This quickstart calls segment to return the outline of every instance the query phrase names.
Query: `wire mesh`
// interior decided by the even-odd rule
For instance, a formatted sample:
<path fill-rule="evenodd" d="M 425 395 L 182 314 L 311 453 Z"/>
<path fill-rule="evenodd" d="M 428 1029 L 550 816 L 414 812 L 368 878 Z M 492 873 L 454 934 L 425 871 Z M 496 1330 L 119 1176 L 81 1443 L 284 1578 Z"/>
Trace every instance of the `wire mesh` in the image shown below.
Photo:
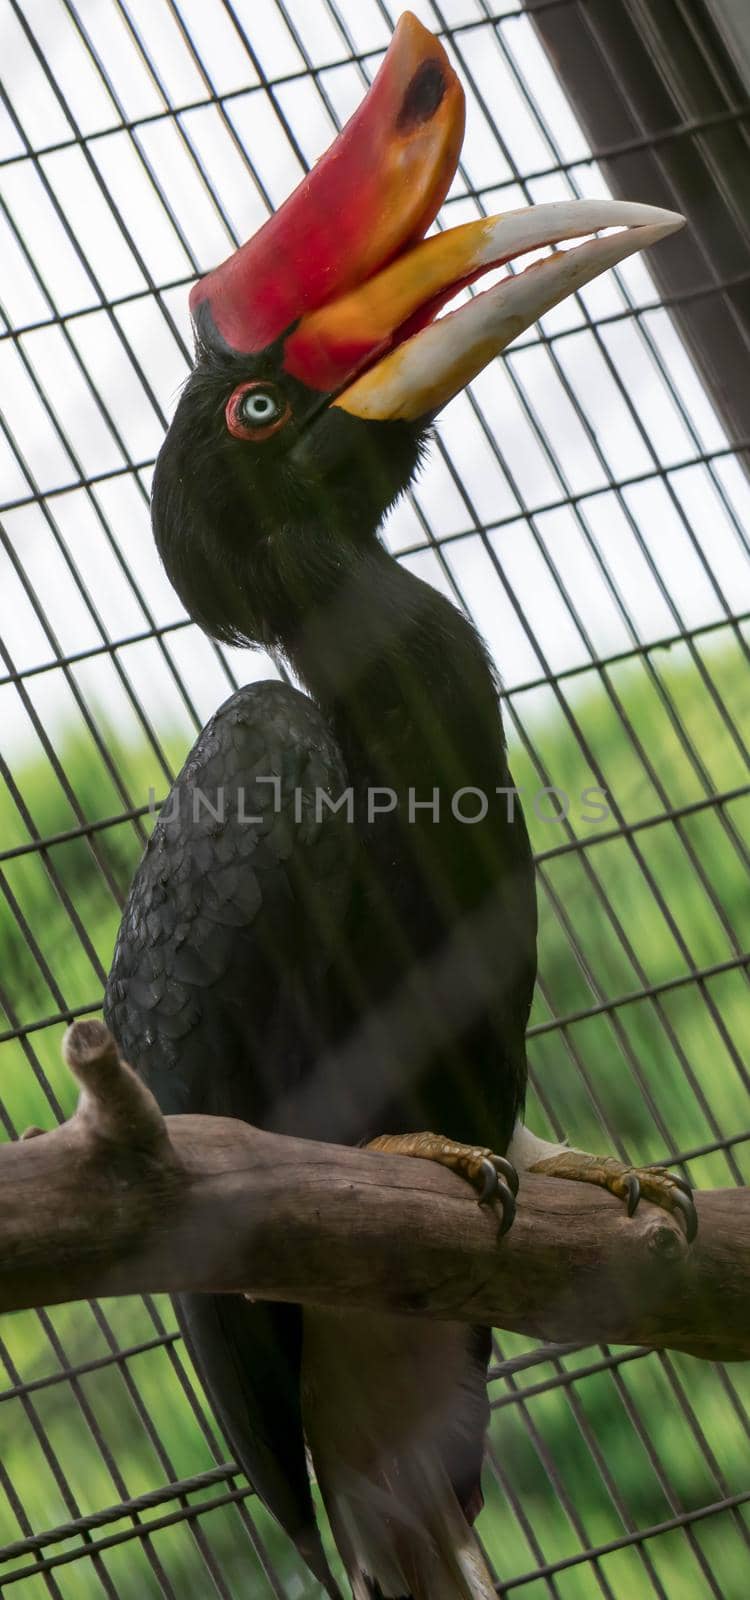
<path fill-rule="evenodd" d="M 401 5 L 357 0 L 3 0 L 1 149 L 3 616 L 0 710 L 4 737 L 0 889 L 2 1120 L 6 1136 L 72 1110 L 72 1089 L 58 1063 L 61 1024 L 98 1009 L 120 907 L 160 797 L 200 725 L 236 683 L 274 672 L 262 658 L 214 646 L 187 621 L 158 566 L 148 526 L 149 473 L 190 356 L 185 287 L 254 230 L 326 144 L 372 78 Z M 389 548 L 471 611 L 499 663 L 515 781 L 524 791 L 537 858 L 541 917 L 539 986 L 529 1036 L 535 1130 L 644 1161 L 678 1160 L 698 1185 L 748 1182 L 748 681 L 750 488 L 741 463 L 750 439 L 730 440 L 648 271 L 637 256 L 550 314 L 447 409 L 428 469 L 386 526 Z M 62 1308 L 5 1319 L 0 1399 L 2 1584 L 34 1596 L 314 1595 L 317 1589 L 258 1505 L 216 1434 L 166 1302 L 150 1299 Z M 560 1597 L 745 1595 L 750 1544 L 746 1469 L 750 1396 L 747 1373 L 642 1350 L 546 1346 L 504 1334 L 497 1340 L 483 1537 L 501 1592 Z M 537 201 L 606 193 L 601 161 L 680 140 L 708 149 L 728 123 L 748 129 L 749 105 L 677 121 L 592 152 L 519 0 L 426 0 L 412 7 L 446 41 L 468 93 L 468 139 L 439 226 Z M 718 297 L 750 282 L 748 253 L 735 271 L 667 297 L 670 307 Z M 577 0 L 541 0 L 534 10 L 578 14 Z"/>

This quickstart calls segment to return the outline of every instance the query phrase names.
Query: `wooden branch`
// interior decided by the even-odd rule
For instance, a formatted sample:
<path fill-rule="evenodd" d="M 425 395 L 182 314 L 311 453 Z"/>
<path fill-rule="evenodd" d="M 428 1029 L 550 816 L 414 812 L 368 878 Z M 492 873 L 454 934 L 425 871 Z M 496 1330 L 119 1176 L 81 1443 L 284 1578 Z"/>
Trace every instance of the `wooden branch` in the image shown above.
<path fill-rule="evenodd" d="M 644 1202 L 631 1220 L 621 1203 L 592 1186 L 534 1175 L 523 1176 L 515 1225 L 500 1241 L 496 1214 L 478 1207 L 467 1183 L 429 1162 L 276 1136 L 229 1119 L 195 1116 L 163 1118 L 149 1092 L 119 1057 L 104 1026 L 86 1021 L 69 1030 L 63 1050 L 83 1090 L 75 1116 L 58 1129 L 0 1147 L 0 1312 L 94 1296 L 181 1290 L 243 1291 L 257 1298 L 358 1307 L 492 1324 L 546 1339 L 642 1343 L 730 1360 L 750 1357 L 750 1189 L 699 1193 L 699 1234 L 689 1249 L 677 1221 Z"/>

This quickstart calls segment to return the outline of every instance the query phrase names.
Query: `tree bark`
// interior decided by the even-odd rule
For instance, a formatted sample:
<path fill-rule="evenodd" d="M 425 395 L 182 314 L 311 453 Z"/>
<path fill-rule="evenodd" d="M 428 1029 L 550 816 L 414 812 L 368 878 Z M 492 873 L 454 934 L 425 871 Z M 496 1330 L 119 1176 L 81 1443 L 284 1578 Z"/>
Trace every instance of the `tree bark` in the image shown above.
<path fill-rule="evenodd" d="M 501 1240 L 497 1213 L 479 1206 L 467 1183 L 431 1162 L 281 1137 L 230 1119 L 198 1116 L 163 1118 L 148 1090 L 121 1060 L 103 1025 L 85 1021 L 68 1031 L 64 1053 L 83 1090 L 73 1119 L 44 1135 L 34 1128 L 21 1141 L 0 1147 L 0 1312 L 90 1297 L 161 1291 L 242 1291 L 256 1298 L 342 1306 L 484 1323 L 556 1341 L 640 1343 L 729 1360 L 750 1357 L 750 1189 L 718 1190 L 698 1194 L 699 1232 L 689 1248 L 677 1220 L 644 1202 L 630 1219 L 623 1204 L 591 1185 L 523 1173 L 516 1222 Z"/>

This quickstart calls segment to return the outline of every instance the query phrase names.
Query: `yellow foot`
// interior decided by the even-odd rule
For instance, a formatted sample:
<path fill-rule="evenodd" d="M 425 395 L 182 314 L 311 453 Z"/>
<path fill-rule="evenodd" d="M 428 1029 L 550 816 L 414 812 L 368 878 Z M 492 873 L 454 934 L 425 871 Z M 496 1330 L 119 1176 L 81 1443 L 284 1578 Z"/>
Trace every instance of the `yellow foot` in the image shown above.
<path fill-rule="evenodd" d="M 478 1203 L 482 1205 L 498 1199 L 502 1208 L 501 1235 L 508 1231 L 515 1217 L 515 1199 L 518 1189 L 518 1177 L 514 1167 L 505 1157 L 496 1154 L 488 1148 L 461 1144 L 434 1133 L 421 1132 L 416 1134 L 382 1135 L 369 1142 L 367 1148 L 384 1152 L 430 1160 L 447 1167 L 466 1179 L 478 1192 Z"/>
<path fill-rule="evenodd" d="M 629 1217 L 633 1215 L 642 1197 L 663 1208 L 682 1217 L 688 1242 L 695 1238 L 698 1224 L 696 1208 L 690 1187 L 684 1179 L 661 1167 L 630 1167 L 611 1157 L 602 1157 L 574 1150 L 563 1150 L 557 1154 L 543 1158 L 530 1165 L 528 1171 L 597 1184 L 626 1202 Z"/>

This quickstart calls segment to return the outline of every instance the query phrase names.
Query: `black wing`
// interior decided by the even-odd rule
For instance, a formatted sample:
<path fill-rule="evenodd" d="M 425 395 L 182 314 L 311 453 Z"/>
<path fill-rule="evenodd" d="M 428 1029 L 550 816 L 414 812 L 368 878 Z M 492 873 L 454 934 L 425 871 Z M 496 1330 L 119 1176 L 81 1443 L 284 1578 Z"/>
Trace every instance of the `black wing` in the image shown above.
<path fill-rule="evenodd" d="M 303 1079 L 319 1048 L 320 995 L 349 896 L 352 830 L 320 803 L 322 792 L 337 796 L 347 787 L 343 763 L 330 730 L 311 700 L 282 684 L 270 682 L 244 688 L 227 701 L 203 730 L 169 797 L 133 882 L 118 937 L 105 1002 L 105 1017 L 126 1059 L 144 1076 L 164 1111 L 233 1115 L 261 1125 L 277 1097 Z M 177 1309 L 194 1358 L 232 1446 L 257 1491 L 316 1569 L 319 1548 L 305 1463 L 298 1380 L 301 1320 L 298 1308 L 255 1304 L 232 1297 L 184 1296 Z"/>

